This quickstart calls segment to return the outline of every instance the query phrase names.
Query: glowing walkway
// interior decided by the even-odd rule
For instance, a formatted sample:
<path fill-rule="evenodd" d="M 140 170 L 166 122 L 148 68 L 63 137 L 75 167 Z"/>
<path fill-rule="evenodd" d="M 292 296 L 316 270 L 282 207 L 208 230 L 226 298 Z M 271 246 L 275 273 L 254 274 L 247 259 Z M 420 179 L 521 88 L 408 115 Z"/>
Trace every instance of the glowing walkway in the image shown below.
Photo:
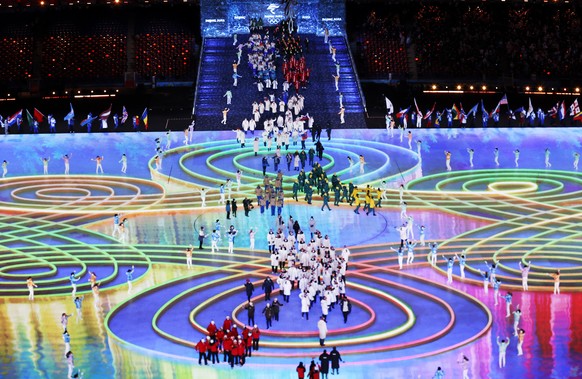
<path fill-rule="evenodd" d="M 290 377 L 299 359 L 307 363 L 320 352 L 316 332 L 317 310 L 312 310 L 311 320 L 302 320 L 296 292 L 282 309 L 281 319 L 268 332 L 260 315 L 264 302 L 259 289 L 270 268 L 264 232 L 275 225 L 275 217 L 257 211 L 226 220 L 222 206 L 218 206 L 218 185 L 243 170 L 241 190 L 232 192 L 237 201 L 250 197 L 261 176 L 260 158 L 235 143 L 232 132 L 196 133 L 194 144 L 183 146 L 174 134 L 171 149 L 165 153 L 162 170 L 155 171 L 153 157 L 156 134 L 9 136 L 0 140 L 1 158 L 10 161 L 8 176 L 0 182 L 0 313 L 6 334 L 0 346 L 13 360 L 0 363 L 0 376 L 40 378 L 65 375 L 67 368 L 59 321 L 61 312 L 75 313 L 68 276 L 74 270 L 81 278 L 77 293 L 86 296 L 83 312 L 68 323 L 77 364 L 90 378 L 187 376 L 259 378 Z M 305 227 L 310 216 L 314 216 L 322 233 L 329 235 L 335 247 L 349 246 L 352 251 L 346 289 L 355 306 L 346 325 L 337 309 L 330 313 L 328 345 L 337 345 L 346 360 L 341 373 L 347 377 L 430 377 L 438 365 L 455 377 L 460 370 L 456 362 L 460 351 L 469 357 L 472 377 L 576 377 L 576 362 L 582 360 L 580 269 L 582 254 L 582 175 L 573 170 L 573 152 L 580 151 L 579 129 L 488 130 L 413 130 L 415 140 L 421 140 L 420 148 L 383 131 L 335 131 L 332 141 L 323 141 L 326 149 L 322 163 L 329 176 L 337 174 L 342 181 L 377 187 L 385 180 L 390 189 L 377 217 L 354 214 L 346 203 L 322 212 L 317 197 L 313 206 L 287 198 L 282 216 L 286 221 L 291 215 Z M 263 329 L 262 348 L 244 367 L 231 371 L 225 365 L 199 368 L 194 359 L 193 343 L 199 339 L 209 321 L 231 316 L 241 327 L 246 321 L 242 284 L 247 277 L 255 283 L 256 323 Z M 429 242 L 439 242 L 439 252 L 447 256 L 467 254 L 467 278 L 461 281 L 456 263 L 453 285 L 447 287 L 442 256 L 434 268 L 427 263 L 428 247 L 417 246 L 415 263 L 398 270 L 396 255 L 390 248 L 400 243 L 394 227 L 401 224 L 398 186 L 405 181 L 404 198 L 416 225 L 425 225 Z M 495 306 L 491 292 L 483 293 L 480 271 L 495 258 L 500 261 L 498 276 L 502 281 L 501 293 L 514 291 L 514 305 L 519 303 L 523 313 L 521 325 L 526 331 L 525 356 L 517 357 L 511 345 L 506 369 L 497 368 L 495 337 L 512 334 L 511 318 L 506 320 L 504 306 Z M 234 254 L 195 250 L 193 271 L 185 268 L 184 249 L 195 240 L 198 227 L 212 228 L 216 219 L 239 230 Z M 127 244 L 112 236 L 112 214 L 121 213 L 129 220 Z M 531 262 L 530 292 L 521 292 L 519 263 Z M 552 280 L 547 274 L 560 268 L 562 273 L 562 296 L 550 295 Z M 88 272 L 96 272 L 101 288 L 100 297 L 91 296 Z M 30 275 L 37 285 L 35 302 L 28 302 L 25 281 Z M 349 165 L 347 157 L 357 158 L 361 153 L 367 158 L 364 173 Z M 128 295 L 125 271 L 135 265 L 134 291 Z M 256 251 L 247 250 L 249 228 L 258 230 Z M 95 175 L 94 156 L 103 155 L 106 175 Z M 444 171 L 444 149 L 453 152 L 453 172 Z M 63 154 L 71 154 L 71 175 L 61 175 Z M 129 157 L 128 176 L 118 175 L 123 152 Z M 201 208 L 198 188 L 208 188 L 207 208 Z M 552 152 L 552 168 L 545 168 L 543 151 L 548 146 Z M 41 157 L 51 157 L 49 175 L 43 177 Z M 475 167 L 469 168 L 467 148 L 475 148 Z M 520 168 L 514 167 L 512 150 L 521 149 Z M 286 189 L 295 176 L 282 165 Z M 493 147 L 501 147 L 500 168 L 493 161 Z"/>

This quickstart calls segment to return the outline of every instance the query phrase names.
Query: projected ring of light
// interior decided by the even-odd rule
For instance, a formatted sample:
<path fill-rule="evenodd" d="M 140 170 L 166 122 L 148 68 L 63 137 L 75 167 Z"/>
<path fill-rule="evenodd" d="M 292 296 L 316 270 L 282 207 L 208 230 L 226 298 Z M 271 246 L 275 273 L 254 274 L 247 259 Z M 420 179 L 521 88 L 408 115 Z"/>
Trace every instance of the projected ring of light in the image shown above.
<path fill-rule="evenodd" d="M 269 160 L 268 175 L 274 177 L 272 157 L 275 153 L 275 147 L 269 152 L 261 149 L 258 157 L 254 156 L 251 138 L 247 138 L 246 148 L 241 148 L 239 143 L 219 142 L 214 141 L 199 144 L 170 149 L 164 156 L 164 165 L 174 167 L 171 176 L 160 173 L 154 174 L 162 178 L 160 182 L 182 181 L 205 187 L 215 188 L 229 178 L 234 182 L 236 178 L 236 170 L 241 170 L 241 192 L 253 193 L 255 187 L 262 182 L 263 177 L 260 161 L 262 156 L 267 156 Z M 401 176 L 415 175 L 419 168 L 418 155 L 409 149 L 372 141 L 335 138 L 331 141 L 326 141 L 324 154 L 321 161 L 316 157 L 314 161 L 320 163 L 327 172 L 332 171 L 344 180 L 359 184 L 372 183 L 378 184 L 382 180 L 391 181 L 400 180 Z M 292 170 L 289 176 L 286 166 L 285 154 L 301 150 L 299 144 L 290 146 L 288 150 L 282 147 L 280 168 L 284 175 L 284 188 L 289 189 L 298 172 Z M 367 163 L 364 174 L 359 171 L 359 154 L 364 156 Z M 150 162 L 150 170 L 154 171 L 154 163 L 153 158 Z M 348 156 L 354 162 L 353 167 L 349 165 Z M 306 163 L 305 171 L 311 170 L 311 166 Z M 205 162 L 204 167 L 199 166 L 201 161 Z M 345 149 L 349 143 L 350 151 Z M 370 162 L 374 162 L 373 167 Z"/>
<path fill-rule="evenodd" d="M 353 249 L 353 255 L 367 254 L 371 251 L 385 252 L 376 259 L 350 264 L 348 287 L 353 304 L 351 317 L 358 321 L 347 326 L 339 323 L 337 328 L 330 327 L 327 343 L 343 347 L 342 354 L 359 355 L 358 360 L 391 361 L 431 355 L 450 350 L 476 339 L 490 328 L 491 316 L 487 308 L 471 296 L 414 276 L 402 276 L 393 270 L 397 264 L 394 258 L 386 258 L 385 247 L 372 245 Z M 267 273 L 264 267 L 268 264 L 267 252 L 260 253 L 260 258 L 248 256 L 244 253 L 230 254 L 200 252 L 195 258 L 194 265 L 214 268 L 207 272 L 184 277 L 147 289 L 121 304 L 108 315 L 107 324 L 110 334 L 118 343 L 151 353 L 180 357 L 181 349 L 191 350 L 195 344 L 192 334 L 204 335 L 207 324 L 226 309 L 233 309 L 227 313 L 241 329 L 246 323 L 244 294 L 241 288 L 245 278 L 250 277 L 258 289 Z M 319 348 L 316 325 L 317 317 L 287 324 L 283 328 L 262 329 L 261 350 L 255 354 L 269 360 L 302 357 L 308 352 L 316 352 Z M 476 316 L 470 320 L 456 316 L 461 307 L 469 307 Z M 284 312 L 299 312 L 297 295 L 294 291 L 290 304 L 284 303 L 289 309 Z M 257 321 L 264 304 L 261 294 L 252 298 L 257 306 Z M 437 320 L 425 318 L 426 312 L 440 315 Z M 276 291 L 270 296 L 282 299 L 282 295 Z"/>
<path fill-rule="evenodd" d="M 24 297 L 28 293 L 22 284 L 29 275 L 39 284 L 37 295 L 68 294 L 71 290 L 67 275 L 72 271 L 83 277 L 78 293 L 89 291 L 87 271 L 98 271 L 99 280 L 109 288 L 125 284 L 124 267 L 135 264 L 140 270 L 135 279 L 151 271 L 152 264 L 184 264 L 184 247 L 140 244 L 127 246 L 108 235 L 90 231 L 83 226 L 110 216 L 116 211 L 157 214 L 198 208 L 198 196 L 191 193 L 168 194 L 162 185 L 150 180 L 87 176 L 50 177 L 54 184 L 43 177 L 21 177 L 3 181 L 0 193 L 3 209 L 18 209 L 21 215 L 5 215 L 0 222 L 5 231 L 1 244 L 5 252 L 0 273 L 0 287 L 5 294 Z M 577 200 L 580 196 L 581 175 L 557 171 L 524 170 L 487 170 L 430 175 L 409 182 L 405 194 L 409 208 L 417 210 L 444 211 L 484 221 L 487 225 L 442 242 L 439 250 L 448 254 L 465 252 L 468 256 L 467 281 L 482 282 L 478 273 L 483 260 L 501 259 L 498 275 L 506 285 L 519 285 L 521 277 L 516 264 L 531 261 L 536 273 L 530 280 L 532 287 L 549 288 L 552 279 L 544 275 L 560 264 L 566 289 L 577 289 L 574 281 L 580 273 L 579 234 L 576 225 L 581 220 Z M 345 326 L 335 310 L 329 318 L 328 344 L 342 346 L 342 355 L 357 356 L 358 363 L 391 362 L 435 355 L 458 348 L 484 336 L 491 327 L 492 317 L 486 306 L 471 295 L 397 269 L 396 255 L 383 244 L 353 247 L 348 277 L 348 292 L 353 304 L 351 322 Z M 247 323 L 242 283 L 249 277 L 259 289 L 265 276 L 270 274 L 268 252 L 239 249 L 234 254 L 198 252 L 194 257 L 195 272 L 152 284 L 113 307 L 106 317 L 107 332 L 114 343 L 143 352 L 189 360 L 194 345 L 210 320 L 228 314 L 240 328 Z M 197 185 L 215 186 L 227 177 L 235 178 L 233 168 L 243 169 L 243 192 L 251 194 L 261 174 L 249 161 L 255 159 L 251 150 L 241 150 L 239 145 L 222 140 L 178 148 L 167 152 L 163 164 L 179 163 L 179 179 Z M 292 313 L 296 322 L 281 323 L 268 330 L 262 327 L 260 364 L 270 364 L 315 354 L 320 351 L 316 324 L 318 311 L 312 313 L 310 320 L 299 320 L 299 302 L 295 290 L 285 312 Z M 370 141 L 359 141 L 348 154 L 356 158 L 361 153 L 372 161 L 383 162 L 360 175 L 357 166 L 349 169 L 343 148 L 349 139 L 327 144 L 322 165 L 352 180 L 376 183 L 389 177 L 392 162 L 412 162 L 403 172 L 406 176 L 417 170 L 417 154 L 397 146 L 382 150 L 382 144 Z M 398 190 L 389 190 L 385 207 L 399 209 Z M 260 291 L 254 295 L 259 322 L 264 301 Z M 193 159 L 206 162 L 202 170 L 191 169 Z M 418 246 L 419 256 L 428 252 L 428 248 Z M 426 265 L 421 258 L 412 267 Z M 468 308 L 471 318 L 460 317 Z M 282 296 L 276 290 L 271 296 Z M 216 192 L 209 198 L 216 201 Z"/>
<path fill-rule="evenodd" d="M 99 176 L 57 176 L 41 177 L 19 177 L 4 179 L 0 185 L 0 210 L 16 210 L 21 212 L 24 210 L 58 214 L 68 213 L 72 214 L 95 213 L 109 214 L 113 212 L 134 211 L 148 208 L 164 199 L 165 192 L 162 186 L 154 182 L 137 178 L 126 178 L 122 181 L 115 177 Z"/>
<path fill-rule="evenodd" d="M 539 290 L 552 288 L 553 279 L 547 275 L 560 269 L 562 288 L 568 290 L 579 290 L 582 276 L 582 232 L 580 228 L 582 216 L 579 200 L 582 196 L 582 174 L 572 172 L 538 170 L 479 170 L 432 175 L 415 180 L 407 186 L 414 199 L 411 206 L 428 208 L 439 207 L 457 213 L 490 221 L 490 225 L 463 233 L 442 243 L 439 249 L 450 254 L 467 254 L 467 281 L 482 282 L 479 270 L 487 271 L 484 261 L 500 260 L 496 275 L 504 285 L 521 287 L 521 272 L 518 265 L 531 262 L 532 269 L 529 278 L 529 286 Z M 443 260 L 439 264 L 439 270 L 444 274 Z"/>
<path fill-rule="evenodd" d="M 69 277 L 72 271 L 80 279 L 77 284 L 77 292 L 81 294 L 90 291 L 90 284 L 88 280 L 88 271 L 96 272 L 99 284 L 111 287 L 125 283 L 126 277 L 119 267 L 140 266 L 135 275 L 136 279 L 149 269 L 149 258 L 133 246 L 120 243 L 112 237 L 91 231 L 86 228 L 74 225 L 86 218 L 71 217 L 64 220 L 57 216 L 43 215 L 37 214 L 36 217 L 16 216 L 1 216 L 0 221 L 2 235 L 0 242 L 0 295 L 5 296 L 28 296 L 28 291 L 24 284 L 30 275 L 38 286 L 35 292 L 39 295 L 60 295 L 72 292 Z"/>

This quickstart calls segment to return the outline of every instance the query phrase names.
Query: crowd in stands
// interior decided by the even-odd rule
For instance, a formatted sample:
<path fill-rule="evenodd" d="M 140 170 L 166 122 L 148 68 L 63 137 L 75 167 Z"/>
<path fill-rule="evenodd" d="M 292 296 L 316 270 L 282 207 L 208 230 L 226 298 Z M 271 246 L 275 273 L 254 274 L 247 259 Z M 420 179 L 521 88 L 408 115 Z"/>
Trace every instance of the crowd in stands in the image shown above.
<path fill-rule="evenodd" d="M 581 26 L 580 17 L 581 9 L 575 4 L 481 3 L 469 2 L 453 4 L 425 3 L 383 5 L 369 10 L 363 22 L 355 22 L 350 38 L 358 43 L 364 64 L 358 68 L 363 75 L 371 75 L 379 73 L 396 73 L 405 68 L 396 64 L 401 54 L 400 49 L 409 49 L 414 55 L 419 78 L 441 78 L 445 77 L 488 79 L 497 79 L 503 76 L 515 78 L 549 80 L 581 76 L 575 69 L 576 64 L 582 57 L 582 41 L 580 37 Z"/>
<path fill-rule="evenodd" d="M 387 73 L 400 74 L 406 74 L 408 70 L 407 53 L 405 45 L 405 34 L 397 14 L 392 14 L 380 17 L 376 11 L 371 11 L 368 15 L 365 25 L 357 34 L 358 41 L 355 55 L 358 60 L 360 72 L 369 76 L 384 75 Z"/>
<path fill-rule="evenodd" d="M 182 79 L 191 77 L 195 69 L 193 52 L 194 38 L 193 25 L 167 18 L 154 17 L 138 24 L 139 28 L 135 35 L 136 47 L 136 71 L 143 77 L 157 76 L 163 79 Z"/>
<path fill-rule="evenodd" d="M 126 47 L 127 31 L 127 26 L 123 21 L 115 19 L 89 21 L 83 20 L 70 20 L 56 21 L 50 25 L 41 40 L 42 52 L 41 75 L 43 79 L 81 79 L 89 77 L 99 80 L 122 80 L 126 67 L 126 61 L 127 51 Z"/>
<path fill-rule="evenodd" d="M 2 57 L 0 60 L 0 81 L 11 81 L 17 79 L 25 80 L 32 75 L 33 45 L 33 36 L 32 32 L 27 24 L 19 22 L 8 22 L 0 23 L 0 50 Z"/>
<path fill-rule="evenodd" d="M 80 10 L 55 13 L 23 13 L 12 17 L 0 26 L 0 82 L 9 83 L 16 81 L 25 83 L 30 79 L 39 79 L 49 83 L 69 84 L 82 82 L 123 83 L 125 71 L 135 71 L 139 78 L 149 81 L 153 75 L 160 79 L 177 80 L 192 80 L 195 72 L 194 54 L 196 22 L 192 22 L 192 14 L 175 10 L 164 11 L 163 16 L 155 8 L 138 11 L 131 10 L 115 12 L 99 11 L 94 12 Z"/>

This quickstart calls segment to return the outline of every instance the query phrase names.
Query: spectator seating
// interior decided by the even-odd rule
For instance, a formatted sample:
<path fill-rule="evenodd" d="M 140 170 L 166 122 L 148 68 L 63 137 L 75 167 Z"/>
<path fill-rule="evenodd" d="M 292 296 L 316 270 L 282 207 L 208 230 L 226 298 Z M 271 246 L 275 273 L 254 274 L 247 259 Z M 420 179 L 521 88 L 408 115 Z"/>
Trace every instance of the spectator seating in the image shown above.
<path fill-rule="evenodd" d="M 126 37 L 127 26 L 120 21 L 114 20 L 71 20 L 69 21 L 58 21 L 48 26 L 48 32 L 42 41 L 41 75 L 43 79 L 83 79 L 110 80 L 121 81 L 126 68 Z"/>
<path fill-rule="evenodd" d="M 140 19 L 139 28 L 136 32 L 135 40 L 136 44 L 136 71 L 143 77 L 155 76 L 162 79 L 173 80 L 191 76 L 195 69 L 193 53 L 194 39 L 194 34 L 192 26 L 188 26 L 183 23 L 168 19 L 153 18 L 147 21 Z"/>
<path fill-rule="evenodd" d="M 20 22 L 10 23 L 12 22 L 2 22 L 0 25 L 0 81 L 4 82 L 13 81 L 21 81 L 30 78 L 32 74 L 33 50 L 33 35 L 32 31 L 28 25 Z"/>

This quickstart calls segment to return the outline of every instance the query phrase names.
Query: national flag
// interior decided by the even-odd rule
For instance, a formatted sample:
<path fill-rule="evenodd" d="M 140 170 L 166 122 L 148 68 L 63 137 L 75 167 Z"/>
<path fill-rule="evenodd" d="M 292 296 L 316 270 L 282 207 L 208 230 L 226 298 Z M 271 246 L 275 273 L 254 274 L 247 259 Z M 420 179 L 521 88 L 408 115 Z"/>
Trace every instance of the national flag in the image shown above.
<path fill-rule="evenodd" d="M 431 109 L 432 110 L 426 111 L 428 112 L 424 115 L 423 119 L 428 119 L 432 114 L 433 113 L 436 106 L 436 101 Z"/>
<path fill-rule="evenodd" d="M 499 113 L 501 102 L 499 102 L 492 112 L 491 112 L 490 116 L 491 118 L 494 114 Z"/>
<path fill-rule="evenodd" d="M 110 107 L 106 110 L 100 113 L 99 118 L 101 120 L 107 120 L 111 113 L 112 106 L 110 103 Z"/>
<path fill-rule="evenodd" d="M 392 114 L 394 111 L 394 107 L 391 101 L 386 97 L 385 96 L 385 101 L 387 112 L 387 114 Z"/>
<path fill-rule="evenodd" d="M 570 107 L 570 115 L 573 116 L 578 114 L 579 112 L 580 114 L 580 108 L 578 103 L 577 98 L 576 98 Z"/>
<path fill-rule="evenodd" d="M 484 103 L 481 99 L 481 110 L 483 114 L 485 114 L 489 115 L 489 114 L 486 110 L 484 106 Z"/>
<path fill-rule="evenodd" d="M 497 105 L 491 113 L 490 115 L 492 118 L 493 114 L 495 114 L 500 112 L 500 106 L 503 105 L 508 105 L 508 103 L 506 95 L 504 95 L 500 101 L 499 101 Z"/>
<path fill-rule="evenodd" d="M 548 112 L 548 116 L 553 117 L 551 118 L 556 118 L 558 114 L 559 103 L 556 104 L 556 105 L 551 108 Z"/>
<path fill-rule="evenodd" d="M 565 101 L 562 101 L 562 102 L 558 111 L 558 117 L 560 121 L 565 119 L 566 115 L 566 110 Z"/>
<path fill-rule="evenodd" d="M 147 107 L 146 107 L 143 112 L 141 118 L 146 130 L 148 129 L 148 112 Z"/>
<path fill-rule="evenodd" d="M 71 103 L 70 106 L 70 112 L 64 117 L 64 121 L 68 121 L 74 118 L 74 111 Z"/>
<path fill-rule="evenodd" d="M 410 108 L 410 106 L 405 109 L 399 111 L 396 115 L 397 118 L 401 118 L 402 117 L 407 113 L 408 113 L 408 112 Z"/>
<path fill-rule="evenodd" d="M 532 113 L 535 113 L 531 100 L 531 96 L 529 99 L 529 103 L 528 110 L 526 114 L 526 117 L 529 118 Z"/>
<path fill-rule="evenodd" d="M 423 116 L 422 112 L 420 111 L 415 98 L 414 97 L 414 102 L 416 109 L 417 116 L 420 118 L 424 117 Z"/>
<path fill-rule="evenodd" d="M 460 103 L 460 108 L 459 115 L 458 117 L 461 122 L 462 124 L 466 118 L 467 117 L 462 105 L 462 103 Z"/>
<path fill-rule="evenodd" d="M 478 112 L 478 107 L 479 103 L 478 102 L 475 106 L 470 109 L 466 116 L 469 117 L 471 114 L 476 115 L 477 110 Z"/>
<path fill-rule="evenodd" d="M 526 113 L 525 109 L 523 108 L 525 107 L 521 107 L 517 108 L 514 112 L 514 114 L 521 113 L 525 115 Z"/>
<path fill-rule="evenodd" d="M 8 126 L 10 126 L 16 123 L 17 119 L 22 117 L 22 113 L 23 111 L 22 109 L 20 110 L 8 118 L 7 121 Z"/>
<path fill-rule="evenodd" d="M 38 123 L 42 123 L 44 120 L 45 116 L 36 108 L 34 108 L 33 112 L 34 118 Z"/>
<path fill-rule="evenodd" d="M 124 122 L 128 119 L 129 115 L 127 111 L 125 106 L 123 106 L 122 114 L 122 118 L 120 122 L 121 124 L 126 123 Z"/>
<path fill-rule="evenodd" d="M 97 119 L 97 116 L 92 116 L 94 117 L 89 116 L 84 120 L 82 121 L 80 125 L 83 126 L 85 126 L 96 119 Z"/>
<path fill-rule="evenodd" d="M 452 109 L 455 114 L 454 119 L 454 120 L 458 120 L 459 119 L 460 109 L 455 105 L 457 104 L 453 104 Z"/>
<path fill-rule="evenodd" d="M 582 121 L 582 112 L 578 112 L 580 113 L 575 114 L 573 118 L 573 120 L 578 121 Z"/>
<path fill-rule="evenodd" d="M 27 109 L 26 111 L 27 119 L 29 126 L 30 127 L 32 128 L 34 124 L 35 119 Z"/>

